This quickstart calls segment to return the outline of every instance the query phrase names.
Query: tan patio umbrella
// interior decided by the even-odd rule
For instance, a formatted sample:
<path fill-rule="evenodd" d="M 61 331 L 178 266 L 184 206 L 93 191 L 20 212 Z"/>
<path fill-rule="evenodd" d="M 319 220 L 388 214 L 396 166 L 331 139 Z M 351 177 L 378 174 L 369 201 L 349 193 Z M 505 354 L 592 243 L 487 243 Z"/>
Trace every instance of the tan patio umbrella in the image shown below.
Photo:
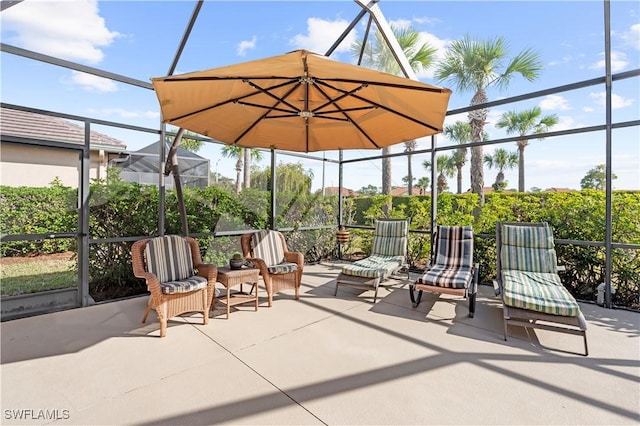
<path fill-rule="evenodd" d="M 358 66 L 340 62 L 303 50 L 297 50 L 286 54 L 208 70 L 151 79 L 163 112 L 163 122 L 198 133 L 228 144 L 251 148 L 267 148 L 303 152 L 344 149 L 377 149 L 441 132 L 451 90 Z"/>

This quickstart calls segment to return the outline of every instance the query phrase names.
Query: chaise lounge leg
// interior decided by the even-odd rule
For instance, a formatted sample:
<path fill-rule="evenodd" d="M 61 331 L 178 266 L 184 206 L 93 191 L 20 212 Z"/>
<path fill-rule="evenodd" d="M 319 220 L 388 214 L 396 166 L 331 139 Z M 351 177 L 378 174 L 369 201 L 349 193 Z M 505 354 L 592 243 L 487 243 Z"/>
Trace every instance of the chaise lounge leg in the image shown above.
<path fill-rule="evenodd" d="M 586 332 L 585 332 L 583 337 L 584 337 L 585 356 L 588 356 L 588 352 L 587 339 Z"/>
<path fill-rule="evenodd" d="M 475 313 L 476 299 L 476 293 L 474 293 L 470 295 L 469 300 L 469 315 L 467 315 L 471 318 L 473 318 Z"/>
<path fill-rule="evenodd" d="M 409 293 L 413 308 L 416 308 L 419 304 L 420 303 L 423 291 L 421 290 L 418 291 L 417 298 L 415 295 L 415 287 L 413 284 L 409 286 Z"/>

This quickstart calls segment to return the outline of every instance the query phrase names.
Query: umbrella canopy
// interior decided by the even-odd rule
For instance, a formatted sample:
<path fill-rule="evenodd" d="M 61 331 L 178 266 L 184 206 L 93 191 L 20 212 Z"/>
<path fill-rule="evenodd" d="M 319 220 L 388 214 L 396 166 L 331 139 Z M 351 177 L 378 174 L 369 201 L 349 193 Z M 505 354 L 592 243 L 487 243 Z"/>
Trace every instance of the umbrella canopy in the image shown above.
<path fill-rule="evenodd" d="M 297 50 L 283 55 L 202 71 L 151 79 L 160 103 L 164 122 L 195 132 L 228 144 L 252 148 L 267 148 L 303 152 L 343 149 L 377 149 L 441 132 L 451 90 L 362 67 L 340 62 L 303 50 Z"/>

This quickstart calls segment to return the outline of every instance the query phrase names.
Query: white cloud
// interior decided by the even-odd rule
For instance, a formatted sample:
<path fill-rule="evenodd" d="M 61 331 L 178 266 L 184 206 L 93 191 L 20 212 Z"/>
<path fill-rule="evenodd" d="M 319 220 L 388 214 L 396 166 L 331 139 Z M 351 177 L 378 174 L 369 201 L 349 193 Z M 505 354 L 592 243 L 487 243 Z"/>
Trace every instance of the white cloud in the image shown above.
<path fill-rule="evenodd" d="M 244 40 L 239 43 L 237 49 L 237 55 L 240 56 L 245 56 L 247 51 L 250 50 L 254 49 L 256 45 L 257 37 L 254 35 L 251 40 Z"/>
<path fill-rule="evenodd" d="M 104 108 L 99 110 L 91 110 L 91 112 L 95 112 L 105 117 L 117 117 L 127 119 L 138 118 L 157 119 L 161 116 L 159 111 L 136 111 L 128 110 L 120 108 Z"/>
<path fill-rule="evenodd" d="M 414 17 L 413 19 L 416 23 L 421 24 L 426 24 L 433 25 L 442 22 L 440 19 L 428 17 Z"/>
<path fill-rule="evenodd" d="M 628 65 L 627 56 L 624 52 L 616 51 L 611 51 L 611 72 L 617 72 L 622 70 Z M 602 59 L 593 64 L 588 67 L 591 69 L 605 69 L 605 62 L 604 53 L 601 53 Z"/>
<path fill-rule="evenodd" d="M 71 71 L 71 81 L 76 84 L 81 86 L 85 90 L 89 91 L 108 92 L 114 92 L 118 90 L 118 86 L 116 85 L 115 81 L 89 74 L 77 71 Z"/>
<path fill-rule="evenodd" d="M 623 97 L 612 92 L 611 99 L 611 105 L 612 109 L 618 109 L 627 107 L 633 105 L 634 101 L 633 99 Z M 605 92 L 600 92 L 596 93 L 590 93 L 591 99 L 599 106 L 604 107 L 605 105 L 606 96 Z"/>
<path fill-rule="evenodd" d="M 339 19 L 332 21 L 312 17 L 307 20 L 307 34 L 297 34 L 290 40 L 290 44 L 294 46 L 298 49 L 305 49 L 318 54 L 325 54 L 326 52 L 348 26 L 349 22 L 343 19 Z M 354 28 L 345 38 L 335 51 L 338 52 L 348 52 L 351 44 L 356 40 L 356 31 Z"/>
<path fill-rule="evenodd" d="M 570 116 L 566 116 L 562 115 L 558 117 L 558 123 L 550 130 L 555 131 L 559 131 L 571 129 L 575 129 L 576 127 L 580 127 L 576 122 L 574 118 Z"/>
<path fill-rule="evenodd" d="M 563 96 L 557 95 L 547 95 L 544 99 L 540 101 L 539 105 L 542 110 L 567 110 L 571 109 L 569 106 L 568 102 Z"/>
<path fill-rule="evenodd" d="M 619 35 L 622 40 L 625 44 L 637 50 L 640 50 L 640 24 L 633 24 L 629 29 L 629 30 Z"/>
<path fill-rule="evenodd" d="M 389 22 L 390 25 L 392 25 L 397 28 L 401 29 L 410 27 L 412 24 L 411 20 L 405 19 L 397 19 L 399 20 L 394 20 Z"/>
<path fill-rule="evenodd" d="M 107 28 L 104 20 L 99 14 L 96 0 L 50 1 L 24 1 L 2 12 L 2 21 L 3 31 L 13 33 L 7 38 L 13 43 L 24 48 L 64 59 L 81 61 L 96 64 L 103 60 L 104 54 L 101 48 L 110 45 L 120 34 Z"/>
<path fill-rule="evenodd" d="M 548 64 L 548 66 L 555 66 L 563 64 L 567 64 L 571 62 L 574 59 L 570 56 L 565 56 L 560 59 L 561 60 L 550 61 Z"/>
<path fill-rule="evenodd" d="M 443 59 L 447 47 L 452 41 L 447 39 L 442 39 L 431 33 L 424 31 L 419 31 L 418 45 L 425 44 L 430 47 L 436 49 L 433 64 L 435 64 L 438 60 Z M 425 70 L 423 70 L 416 72 L 418 79 L 432 79 L 434 76 L 433 66 Z M 408 20 L 395 20 L 390 22 L 390 24 L 397 28 L 405 28 L 411 26 L 412 22 Z M 420 20 L 414 19 L 416 22 L 420 23 Z"/>

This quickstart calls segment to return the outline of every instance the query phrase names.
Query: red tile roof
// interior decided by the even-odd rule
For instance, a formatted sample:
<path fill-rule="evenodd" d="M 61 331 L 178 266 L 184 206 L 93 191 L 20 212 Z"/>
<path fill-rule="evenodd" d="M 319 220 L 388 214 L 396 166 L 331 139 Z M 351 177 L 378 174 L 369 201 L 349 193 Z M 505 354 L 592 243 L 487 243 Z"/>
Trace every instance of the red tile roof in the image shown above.
<path fill-rule="evenodd" d="M 342 187 L 342 195 L 348 197 L 352 197 L 357 196 L 360 194 L 356 191 L 354 191 L 350 189 Z M 325 195 L 338 195 L 339 193 L 339 187 L 326 187 L 324 188 L 325 192 Z M 319 193 L 322 190 L 318 190 Z"/>

